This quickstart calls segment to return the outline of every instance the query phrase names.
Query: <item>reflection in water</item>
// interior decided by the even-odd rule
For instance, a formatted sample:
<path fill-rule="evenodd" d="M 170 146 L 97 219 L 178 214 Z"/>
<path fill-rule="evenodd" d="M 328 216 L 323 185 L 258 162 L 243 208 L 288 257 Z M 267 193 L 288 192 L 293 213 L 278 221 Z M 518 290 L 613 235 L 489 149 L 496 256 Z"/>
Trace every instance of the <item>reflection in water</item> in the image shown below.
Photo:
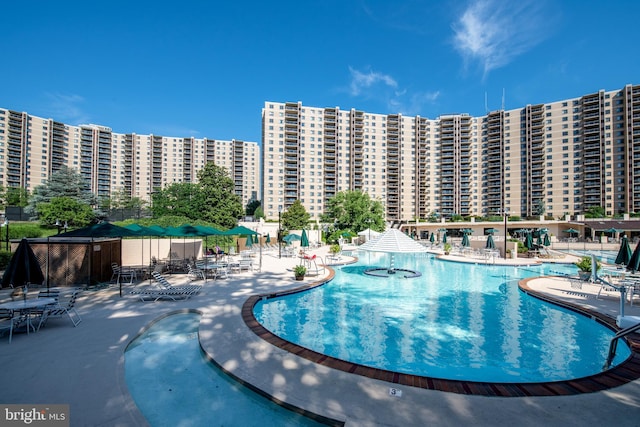
<path fill-rule="evenodd" d="M 516 278 L 546 275 L 545 267 L 530 267 L 524 268 L 461 264 L 435 260 L 429 256 L 395 255 L 395 267 L 419 270 L 423 277 L 408 279 L 396 277 L 380 278 L 362 275 L 362 270 L 372 266 L 385 266 L 389 261 L 385 254 L 373 253 L 362 257 L 366 265 L 358 264 L 337 269 L 335 279 L 326 285 L 304 292 L 261 302 L 255 308 L 256 317 L 265 327 L 283 338 L 328 355 L 378 368 L 441 378 L 499 382 L 536 382 L 569 379 L 599 373 L 606 357 L 612 331 L 588 318 L 540 301 L 519 291 Z M 574 273 L 575 266 L 555 266 L 547 268 Z M 630 353 L 626 347 L 619 352 L 616 363 L 623 361 Z"/>

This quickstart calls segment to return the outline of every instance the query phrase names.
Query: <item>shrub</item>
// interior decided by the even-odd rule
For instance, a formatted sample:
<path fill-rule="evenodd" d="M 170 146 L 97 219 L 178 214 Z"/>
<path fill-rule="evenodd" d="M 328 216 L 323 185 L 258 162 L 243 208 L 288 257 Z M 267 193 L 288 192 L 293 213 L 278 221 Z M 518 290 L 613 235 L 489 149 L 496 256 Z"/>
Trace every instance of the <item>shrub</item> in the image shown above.
<path fill-rule="evenodd" d="M 295 276 L 302 276 L 305 274 L 306 274 L 307 269 L 306 268 L 304 265 L 295 265 L 293 269 Z"/>
<path fill-rule="evenodd" d="M 587 272 L 591 273 L 592 261 L 592 260 L 590 256 L 583 256 L 579 262 L 574 263 L 578 268 L 580 271 Z M 601 266 L 600 260 L 596 259 L 596 266 L 597 270 L 600 270 Z"/>

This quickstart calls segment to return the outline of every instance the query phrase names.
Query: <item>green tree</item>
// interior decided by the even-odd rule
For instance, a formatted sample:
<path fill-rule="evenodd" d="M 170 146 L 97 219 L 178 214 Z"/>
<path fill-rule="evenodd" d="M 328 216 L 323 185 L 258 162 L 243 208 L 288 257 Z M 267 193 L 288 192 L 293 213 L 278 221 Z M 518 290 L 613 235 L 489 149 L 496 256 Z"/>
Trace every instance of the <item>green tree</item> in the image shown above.
<path fill-rule="evenodd" d="M 358 190 L 352 191 L 339 192 L 332 198 L 328 200 L 325 213 L 322 218 L 322 222 L 334 223 L 336 230 L 342 230 L 357 233 L 368 228 L 377 231 L 384 231 L 385 227 L 384 214 L 382 203 L 376 200 L 372 200 L 368 194 Z"/>
<path fill-rule="evenodd" d="M 12 206 L 27 207 L 29 200 L 29 193 L 27 189 L 20 187 L 8 187 L 4 193 L 5 206 Z"/>
<path fill-rule="evenodd" d="M 54 173 L 41 185 L 34 188 L 33 193 L 24 211 L 34 218 L 40 218 L 39 206 L 45 206 L 56 198 L 66 197 L 75 200 L 80 204 L 88 206 L 90 209 L 97 206 L 97 197 L 91 192 L 89 183 L 75 170 L 64 166 Z M 93 210 L 93 219 L 97 216 L 103 215 L 99 209 Z M 44 225 L 52 225 L 56 222 L 54 218 L 53 222 L 45 221 L 39 221 Z M 79 223 L 85 220 L 79 217 Z"/>
<path fill-rule="evenodd" d="M 183 216 L 194 220 L 199 218 L 200 212 L 198 211 L 200 204 L 196 199 L 201 198 L 200 189 L 198 184 L 190 183 L 173 183 L 165 188 L 152 194 L 152 209 L 154 217 L 173 216 Z"/>
<path fill-rule="evenodd" d="M 83 227 L 88 225 L 96 218 L 93 209 L 87 204 L 67 196 L 53 197 L 49 203 L 40 203 L 37 207 L 41 224 L 54 225 L 58 220 L 62 223 L 66 222 L 71 227 Z"/>
<path fill-rule="evenodd" d="M 310 220 L 310 214 L 306 212 L 306 210 L 300 201 L 296 200 L 286 211 L 282 213 L 281 220 L 282 218 L 282 229 L 288 230 L 303 229 L 307 227 Z"/>
<path fill-rule="evenodd" d="M 252 216 L 253 215 L 254 217 L 256 209 L 260 207 L 261 206 L 261 202 L 257 200 L 250 200 L 245 209 L 246 215 Z"/>
<path fill-rule="evenodd" d="M 259 219 L 261 218 L 265 218 L 265 215 L 262 206 L 258 206 L 254 212 L 254 218 Z"/>
<path fill-rule="evenodd" d="M 225 169 L 212 163 L 208 163 L 198 173 L 198 183 L 174 183 L 161 190 L 152 193 L 152 210 L 154 218 L 159 218 L 165 216 L 179 216 L 188 218 L 193 222 L 200 220 L 214 224 L 219 227 L 228 228 L 234 227 L 243 213 L 242 203 L 240 197 L 234 193 L 234 182 L 228 175 Z"/>
<path fill-rule="evenodd" d="M 590 208 L 585 212 L 585 218 L 604 218 L 606 217 L 605 210 L 603 207 L 599 206 L 595 206 Z"/>
<path fill-rule="evenodd" d="M 197 174 L 201 192 L 202 192 L 200 217 L 204 220 L 218 225 L 225 228 L 233 228 L 237 223 L 243 213 L 241 197 L 235 194 L 234 186 L 234 181 L 230 178 L 226 169 L 209 162 Z"/>

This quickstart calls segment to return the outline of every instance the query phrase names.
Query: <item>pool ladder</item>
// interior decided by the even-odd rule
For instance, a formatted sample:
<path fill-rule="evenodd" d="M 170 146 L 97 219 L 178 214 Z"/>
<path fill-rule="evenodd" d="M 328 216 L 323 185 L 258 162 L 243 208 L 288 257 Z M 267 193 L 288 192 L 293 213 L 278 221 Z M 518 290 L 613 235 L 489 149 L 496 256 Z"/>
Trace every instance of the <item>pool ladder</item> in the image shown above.
<path fill-rule="evenodd" d="M 624 337 L 639 330 L 640 330 L 640 323 L 631 326 L 619 331 L 612 339 L 610 344 L 608 356 L 606 361 L 603 367 L 603 370 L 607 370 L 611 365 L 616 353 L 617 345 L 619 339 Z"/>

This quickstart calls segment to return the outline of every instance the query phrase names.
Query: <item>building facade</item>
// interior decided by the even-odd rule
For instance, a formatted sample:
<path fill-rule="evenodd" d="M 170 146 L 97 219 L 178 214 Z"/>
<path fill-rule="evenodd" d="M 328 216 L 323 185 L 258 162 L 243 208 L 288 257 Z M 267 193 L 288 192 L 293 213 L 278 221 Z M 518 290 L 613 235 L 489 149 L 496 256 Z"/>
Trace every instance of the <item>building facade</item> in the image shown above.
<path fill-rule="evenodd" d="M 266 102 L 262 112 L 262 204 L 267 217 L 273 219 L 299 199 L 314 219 L 319 218 L 328 199 L 340 191 L 360 190 L 383 203 L 388 221 L 409 221 L 434 215 L 442 217 L 502 215 L 505 211 L 514 216 L 529 217 L 543 215 L 555 217 L 583 213 L 594 207 L 603 207 L 607 215 L 640 211 L 640 162 L 635 161 L 640 155 L 640 86 L 628 85 L 621 90 L 601 91 L 576 98 L 544 104 L 527 105 L 521 108 L 488 112 L 485 116 L 473 117 L 467 114 L 443 115 L 435 119 L 397 114 L 383 115 L 352 109 L 309 107 L 299 102 Z"/>
<path fill-rule="evenodd" d="M 209 161 L 226 168 L 235 185 L 235 193 L 241 197 L 244 206 L 251 200 L 258 200 L 260 195 L 260 149 L 257 143 L 238 140 L 221 140 L 115 133 L 111 128 L 92 124 L 75 126 L 6 109 L 0 109 L 0 182 L 5 188 L 12 187 L 23 188 L 31 191 L 63 166 L 75 169 L 91 184 L 91 190 L 99 199 L 120 192 L 149 201 L 151 193 L 176 182 L 197 182 L 197 173 Z"/>

